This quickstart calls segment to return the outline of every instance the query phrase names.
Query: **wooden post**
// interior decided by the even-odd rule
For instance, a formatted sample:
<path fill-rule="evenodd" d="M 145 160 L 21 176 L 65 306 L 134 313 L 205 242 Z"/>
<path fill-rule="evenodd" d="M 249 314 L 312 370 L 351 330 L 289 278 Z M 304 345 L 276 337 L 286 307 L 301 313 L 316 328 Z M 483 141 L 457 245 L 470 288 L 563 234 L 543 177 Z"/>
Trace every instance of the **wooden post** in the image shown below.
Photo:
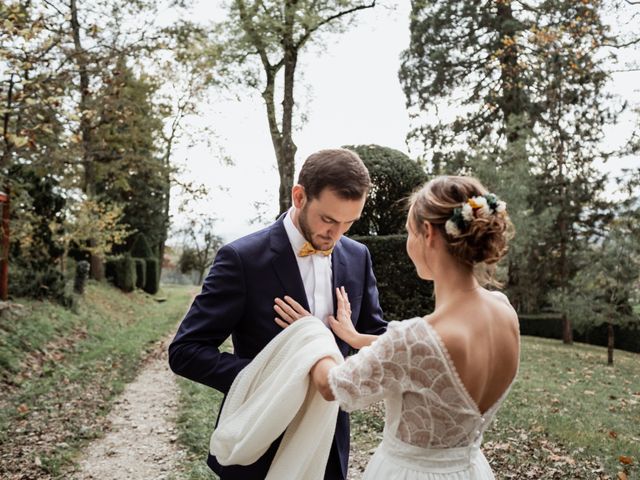
<path fill-rule="evenodd" d="M 8 187 L 6 193 L 0 192 L 0 204 L 2 207 L 2 222 L 1 226 L 2 232 L 2 239 L 1 243 L 2 253 L 2 257 L 0 260 L 0 300 L 6 301 L 8 297 L 8 270 L 9 256 L 10 234 L 9 226 L 10 206 L 10 191 Z"/>

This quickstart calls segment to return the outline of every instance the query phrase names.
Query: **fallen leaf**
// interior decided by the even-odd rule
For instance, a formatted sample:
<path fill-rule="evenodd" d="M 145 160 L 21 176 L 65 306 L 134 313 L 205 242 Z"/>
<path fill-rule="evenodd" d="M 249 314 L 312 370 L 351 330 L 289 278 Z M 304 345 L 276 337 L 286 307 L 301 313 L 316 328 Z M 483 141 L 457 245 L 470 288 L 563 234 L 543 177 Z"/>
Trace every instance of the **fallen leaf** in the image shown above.
<path fill-rule="evenodd" d="M 622 464 L 629 465 L 633 464 L 633 458 L 629 456 L 621 455 L 620 457 L 619 455 L 619 460 Z"/>
<path fill-rule="evenodd" d="M 628 480 L 628 478 L 625 472 L 618 472 L 617 476 L 618 480 Z"/>

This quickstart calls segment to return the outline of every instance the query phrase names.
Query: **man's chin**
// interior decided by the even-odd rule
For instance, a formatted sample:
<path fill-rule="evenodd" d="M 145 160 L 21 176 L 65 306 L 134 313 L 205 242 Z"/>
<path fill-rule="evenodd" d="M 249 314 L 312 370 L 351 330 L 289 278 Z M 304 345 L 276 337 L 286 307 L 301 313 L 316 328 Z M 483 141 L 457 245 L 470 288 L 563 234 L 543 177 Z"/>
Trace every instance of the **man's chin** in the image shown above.
<path fill-rule="evenodd" d="M 320 250 L 325 251 L 330 249 L 334 247 L 334 242 L 333 242 L 321 241 L 323 242 L 314 243 L 314 247 L 316 250 Z"/>

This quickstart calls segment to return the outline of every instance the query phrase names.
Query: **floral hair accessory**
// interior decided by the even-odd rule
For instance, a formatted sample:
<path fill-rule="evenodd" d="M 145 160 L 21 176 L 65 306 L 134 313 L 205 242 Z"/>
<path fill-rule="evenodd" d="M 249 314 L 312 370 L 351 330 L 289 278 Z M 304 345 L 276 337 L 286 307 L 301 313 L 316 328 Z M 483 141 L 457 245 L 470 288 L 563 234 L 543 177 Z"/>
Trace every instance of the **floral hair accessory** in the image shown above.
<path fill-rule="evenodd" d="M 445 229 L 448 235 L 455 238 L 461 236 L 468 228 L 473 219 L 478 217 L 487 218 L 491 215 L 504 215 L 506 211 L 506 203 L 498 198 L 495 194 L 489 193 L 480 196 L 470 197 L 462 206 L 454 208 L 452 217 L 445 223 Z"/>

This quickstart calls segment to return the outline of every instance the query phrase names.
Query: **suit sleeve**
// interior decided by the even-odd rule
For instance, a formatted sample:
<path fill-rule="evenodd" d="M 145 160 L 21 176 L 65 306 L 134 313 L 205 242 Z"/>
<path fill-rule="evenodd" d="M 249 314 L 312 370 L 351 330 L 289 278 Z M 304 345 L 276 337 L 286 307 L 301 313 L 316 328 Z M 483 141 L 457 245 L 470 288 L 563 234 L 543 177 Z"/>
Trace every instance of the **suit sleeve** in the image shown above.
<path fill-rule="evenodd" d="M 380 335 L 386 331 L 387 323 L 383 319 L 383 313 L 379 303 L 379 296 L 377 286 L 377 282 L 373 271 L 371 257 L 369 251 L 365 248 L 366 259 L 365 266 L 365 282 L 360 314 L 356 324 L 356 328 L 360 333 L 376 335 Z"/>
<path fill-rule="evenodd" d="M 242 261 L 232 246 L 227 245 L 220 249 L 203 285 L 201 293 L 196 297 L 181 324 L 175 337 L 169 347 L 169 363 L 172 370 L 177 374 L 211 387 L 226 394 L 238 373 L 249 363 L 250 359 L 243 359 L 233 354 L 220 351 L 220 346 L 231 334 L 242 317 L 244 309 L 246 294 Z"/>

